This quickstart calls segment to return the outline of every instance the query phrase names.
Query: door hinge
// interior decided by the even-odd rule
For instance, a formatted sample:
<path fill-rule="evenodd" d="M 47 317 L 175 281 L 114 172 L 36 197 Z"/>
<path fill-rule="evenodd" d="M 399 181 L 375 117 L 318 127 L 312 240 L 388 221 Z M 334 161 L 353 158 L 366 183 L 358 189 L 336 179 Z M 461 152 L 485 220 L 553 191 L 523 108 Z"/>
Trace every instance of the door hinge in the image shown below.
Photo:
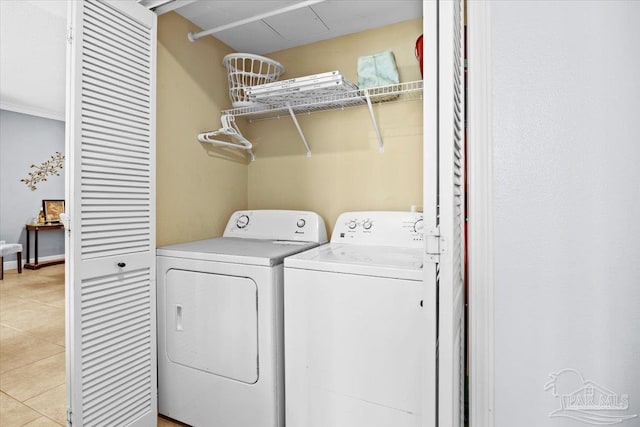
<path fill-rule="evenodd" d="M 427 262 L 438 263 L 440 262 L 440 254 L 445 253 L 445 238 L 441 236 L 439 228 L 435 228 L 433 229 L 428 229 L 425 233 L 424 237 L 426 242 L 425 247 L 425 251 L 426 255 L 425 259 Z"/>
<path fill-rule="evenodd" d="M 72 413 L 70 408 L 67 408 L 66 411 L 66 416 L 67 426 L 71 426 L 72 424 Z"/>
<path fill-rule="evenodd" d="M 71 221 L 70 214 L 65 213 L 61 213 L 59 217 L 60 217 L 60 221 L 66 231 L 66 232 L 70 234 L 71 230 Z"/>
<path fill-rule="evenodd" d="M 72 44 L 73 38 L 73 31 L 72 27 L 68 27 L 66 33 L 66 39 L 68 44 Z"/>

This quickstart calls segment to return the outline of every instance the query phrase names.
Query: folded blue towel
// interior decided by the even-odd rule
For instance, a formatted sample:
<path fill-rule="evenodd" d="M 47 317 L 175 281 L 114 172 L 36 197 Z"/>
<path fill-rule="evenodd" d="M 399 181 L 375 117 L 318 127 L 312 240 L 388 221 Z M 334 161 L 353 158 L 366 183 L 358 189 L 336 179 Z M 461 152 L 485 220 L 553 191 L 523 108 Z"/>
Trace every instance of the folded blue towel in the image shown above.
<path fill-rule="evenodd" d="M 391 51 L 386 51 L 374 55 L 358 57 L 358 85 L 360 89 L 397 84 L 399 83 L 399 76 L 393 52 Z"/>

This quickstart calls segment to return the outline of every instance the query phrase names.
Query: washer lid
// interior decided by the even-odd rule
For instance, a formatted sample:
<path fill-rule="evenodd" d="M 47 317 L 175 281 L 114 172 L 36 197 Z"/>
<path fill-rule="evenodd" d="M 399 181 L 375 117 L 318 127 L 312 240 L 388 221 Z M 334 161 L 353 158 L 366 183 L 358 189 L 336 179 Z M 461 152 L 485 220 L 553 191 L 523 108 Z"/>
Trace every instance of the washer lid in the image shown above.
<path fill-rule="evenodd" d="M 222 237 L 179 244 L 158 248 L 156 252 L 158 256 L 163 256 L 201 260 L 265 266 L 281 265 L 285 257 L 317 246 L 319 243 L 311 242 L 253 239 L 226 237 Z"/>
<path fill-rule="evenodd" d="M 423 253 L 421 249 L 400 247 L 378 246 L 362 246 L 347 244 L 339 244 L 332 243 L 289 257 L 285 259 L 285 268 L 291 268 L 342 273 L 414 280 L 422 280 Z"/>

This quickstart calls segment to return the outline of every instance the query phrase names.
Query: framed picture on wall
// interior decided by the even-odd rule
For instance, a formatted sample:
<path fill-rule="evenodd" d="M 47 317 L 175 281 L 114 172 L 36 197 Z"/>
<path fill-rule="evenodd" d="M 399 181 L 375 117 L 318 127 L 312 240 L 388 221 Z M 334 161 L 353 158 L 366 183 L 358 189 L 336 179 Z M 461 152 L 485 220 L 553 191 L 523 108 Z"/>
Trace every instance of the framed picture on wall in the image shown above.
<path fill-rule="evenodd" d="M 65 212 L 65 200 L 43 200 L 42 202 L 45 219 L 45 223 L 60 223 L 60 214 Z"/>

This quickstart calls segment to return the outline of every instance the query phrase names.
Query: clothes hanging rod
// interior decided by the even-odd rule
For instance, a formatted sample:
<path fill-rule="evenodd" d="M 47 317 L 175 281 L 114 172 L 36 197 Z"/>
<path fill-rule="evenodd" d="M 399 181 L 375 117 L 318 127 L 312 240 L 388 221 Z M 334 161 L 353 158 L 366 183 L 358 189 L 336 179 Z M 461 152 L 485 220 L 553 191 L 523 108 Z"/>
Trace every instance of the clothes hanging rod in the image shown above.
<path fill-rule="evenodd" d="M 191 32 L 187 35 L 189 40 L 193 42 L 202 37 L 250 23 L 281 14 L 317 4 L 327 0 L 307 0 L 282 8 L 274 10 L 273 11 L 257 15 L 234 22 L 196 33 Z"/>

